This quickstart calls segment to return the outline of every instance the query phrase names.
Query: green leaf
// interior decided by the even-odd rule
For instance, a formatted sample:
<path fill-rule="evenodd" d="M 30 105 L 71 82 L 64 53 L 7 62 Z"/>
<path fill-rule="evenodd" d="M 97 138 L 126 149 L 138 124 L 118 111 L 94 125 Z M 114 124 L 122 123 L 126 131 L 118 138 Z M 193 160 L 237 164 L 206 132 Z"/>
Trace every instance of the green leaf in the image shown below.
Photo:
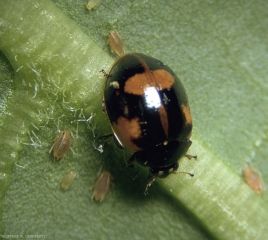
<path fill-rule="evenodd" d="M 268 211 L 267 194 L 257 195 L 245 183 L 241 175 L 241 169 L 249 162 L 260 171 L 264 184 L 268 181 L 267 168 L 265 162 L 267 154 L 267 108 L 268 102 L 267 87 L 267 3 L 263 1 L 254 2 L 242 1 L 209 2 L 167 1 L 138 1 L 102 2 L 92 11 L 86 10 L 84 1 L 54 1 L 61 10 L 49 1 L 34 3 L 30 1 L 0 1 L 0 48 L 5 55 L 1 55 L 0 87 L 1 91 L 0 142 L 1 151 L 0 168 L 0 189 L 2 216 L 2 235 L 45 235 L 47 239 L 118 239 L 122 237 L 132 239 L 206 239 L 210 238 L 227 239 L 264 239 L 267 235 Z M 109 124 L 101 109 L 102 90 L 104 77 L 98 72 L 102 69 L 108 70 L 113 61 L 107 43 L 107 36 L 110 29 L 117 29 L 125 44 L 128 52 L 142 52 L 162 60 L 176 72 L 186 87 L 191 106 L 194 125 L 190 154 L 198 154 L 198 160 L 181 160 L 180 170 L 195 173 L 194 179 L 183 175 L 176 175 L 160 180 L 150 188 L 148 197 L 143 195 L 147 179 L 147 169 L 140 168 L 130 169 L 125 166 L 129 153 L 116 149 L 111 140 L 104 144 L 104 153 L 100 153 L 94 148 L 99 146 L 96 137 L 111 132 Z M 91 201 L 91 188 L 101 167 L 110 171 L 113 177 L 112 191 L 101 204 Z M 59 130 L 73 131 L 73 151 L 59 162 L 54 162 L 49 150 Z M 65 192 L 60 191 L 60 183 L 64 175 L 72 170 L 78 173 L 72 188 Z"/>

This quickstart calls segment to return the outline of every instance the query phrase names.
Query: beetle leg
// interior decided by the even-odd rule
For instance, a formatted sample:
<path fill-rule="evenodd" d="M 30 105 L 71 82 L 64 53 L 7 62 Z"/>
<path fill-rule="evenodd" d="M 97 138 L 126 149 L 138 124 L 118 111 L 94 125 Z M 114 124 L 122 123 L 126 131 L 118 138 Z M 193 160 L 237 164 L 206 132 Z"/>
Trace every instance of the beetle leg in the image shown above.
<path fill-rule="evenodd" d="M 185 158 L 186 156 L 190 161 L 192 158 L 197 159 L 197 155 L 195 155 L 185 154 Z"/>
<path fill-rule="evenodd" d="M 194 174 L 193 173 L 185 172 L 180 172 L 174 171 L 173 174 L 186 174 L 192 177 L 194 177 Z"/>
<path fill-rule="evenodd" d="M 103 73 L 104 77 L 108 78 L 109 76 L 108 72 L 107 74 L 106 71 L 103 69 L 98 72 Z"/>
<path fill-rule="evenodd" d="M 135 158 L 135 154 L 136 153 L 132 154 L 132 156 L 128 159 L 127 164 L 128 167 L 134 167 Z"/>
<path fill-rule="evenodd" d="M 156 181 L 157 177 L 154 177 L 151 181 L 150 180 L 146 186 L 144 193 L 144 195 L 147 195 L 148 194 L 148 190 L 151 185 Z"/>
<path fill-rule="evenodd" d="M 103 145 L 105 144 L 103 144 L 108 138 L 113 136 L 113 134 L 109 134 L 107 135 L 106 135 L 99 137 L 98 142 L 99 140 L 99 143 L 97 147 L 95 144 L 95 140 L 94 143 L 95 149 L 101 153 L 103 153 Z"/>
<path fill-rule="evenodd" d="M 108 134 L 100 137 L 99 140 L 101 142 L 103 142 L 107 140 L 108 138 L 113 136 L 115 134 L 110 133 L 112 134 Z"/>

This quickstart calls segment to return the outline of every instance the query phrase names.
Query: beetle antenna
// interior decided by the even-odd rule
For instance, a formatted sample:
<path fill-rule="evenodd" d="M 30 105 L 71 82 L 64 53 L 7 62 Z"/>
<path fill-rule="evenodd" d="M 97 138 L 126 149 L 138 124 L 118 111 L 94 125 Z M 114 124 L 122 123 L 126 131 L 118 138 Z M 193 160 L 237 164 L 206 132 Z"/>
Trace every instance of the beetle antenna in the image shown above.
<path fill-rule="evenodd" d="M 156 181 L 157 177 L 155 177 L 149 182 L 148 183 L 146 186 L 144 193 L 144 195 L 147 195 L 148 194 L 148 190 L 151 185 Z"/>
<path fill-rule="evenodd" d="M 104 69 L 103 69 L 98 72 L 103 73 L 106 78 L 110 77 L 109 76 L 109 73 L 108 75 Z"/>
<path fill-rule="evenodd" d="M 185 172 L 175 172 L 177 171 L 173 172 L 173 174 L 186 174 L 192 177 L 194 177 L 194 174 L 193 173 Z"/>

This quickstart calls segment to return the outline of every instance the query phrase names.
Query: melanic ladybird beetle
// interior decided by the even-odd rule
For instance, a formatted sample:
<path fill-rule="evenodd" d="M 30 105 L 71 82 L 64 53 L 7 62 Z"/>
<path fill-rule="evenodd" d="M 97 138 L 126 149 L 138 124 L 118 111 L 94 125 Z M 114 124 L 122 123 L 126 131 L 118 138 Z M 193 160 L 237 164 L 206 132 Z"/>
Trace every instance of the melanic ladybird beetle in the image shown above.
<path fill-rule="evenodd" d="M 150 179 L 145 190 L 146 195 L 148 188 L 158 177 L 163 178 L 172 173 L 176 173 L 179 165 L 178 160 L 185 155 L 191 144 L 190 138 L 192 129 L 192 121 L 189 104 L 184 86 L 179 79 L 171 69 L 160 61 L 152 57 L 139 53 L 131 53 L 123 56 L 116 61 L 111 68 L 108 74 L 105 74 L 106 80 L 104 91 L 104 109 L 110 121 L 116 145 L 134 153 L 127 162 L 131 166 L 136 160 L 141 166 L 149 167 Z M 188 173 L 191 177 L 194 174 Z"/>

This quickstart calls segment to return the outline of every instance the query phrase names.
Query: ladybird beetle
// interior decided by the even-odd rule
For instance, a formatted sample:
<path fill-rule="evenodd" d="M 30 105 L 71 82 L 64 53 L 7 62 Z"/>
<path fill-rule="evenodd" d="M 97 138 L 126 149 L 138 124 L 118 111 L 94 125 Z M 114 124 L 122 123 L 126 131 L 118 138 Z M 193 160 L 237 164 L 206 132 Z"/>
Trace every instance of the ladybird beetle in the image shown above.
<path fill-rule="evenodd" d="M 140 53 L 130 53 L 123 56 L 116 61 L 111 68 L 108 74 L 105 74 L 106 82 L 104 89 L 104 99 L 103 101 L 104 109 L 110 121 L 116 145 L 134 153 L 127 162 L 130 166 L 136 161 L 141 165 L 149 168 L 150 180 L 146 187 L 145 194 L 148 188 L 158 177 L 163 178 L 172 173 L 176 173 L 179 165 L 178 160 L 185 155 L 191 144 L 190 138 L 192 129 L 192 120 L 188 100 L 184 86 L 174 72 L 166 65 L 154 58 Z M 194 174 L 188 173 L 191 177 Z"/>
<path fill-rule="evenodd" d="M 245 179 L 245 180 L 250 188 L 254 190 L 257 194 L 259 194 L 263 193 L 264 189 L 263 184 L 258 172 L 252 167 L 248 165 L 243 168 L 243 175 Z"/>

